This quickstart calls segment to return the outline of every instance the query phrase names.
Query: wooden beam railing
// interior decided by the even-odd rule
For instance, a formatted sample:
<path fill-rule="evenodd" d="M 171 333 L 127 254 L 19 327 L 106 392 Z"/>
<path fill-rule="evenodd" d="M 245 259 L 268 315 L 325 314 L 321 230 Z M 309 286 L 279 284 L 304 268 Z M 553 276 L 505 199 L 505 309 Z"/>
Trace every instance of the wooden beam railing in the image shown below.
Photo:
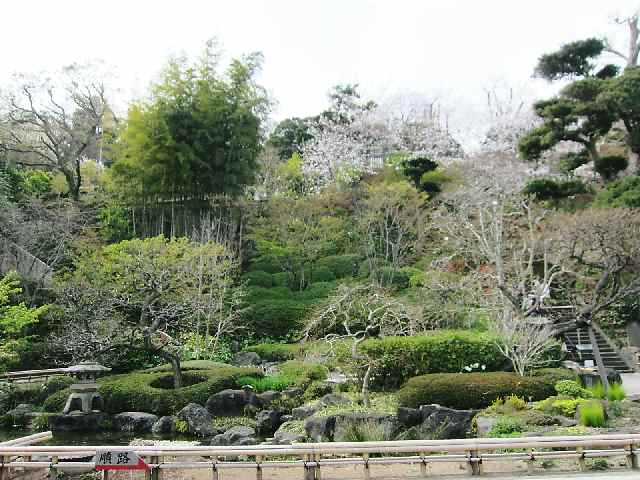
<path fill-rule="evenodd" d="M 27 381 L 38 379 L 45 379 L 45 382 L 50 377 L 58 375 L 64 375 L 68 373 L 69 369 L 67 368 L 56 368 L 54 369 L 31 370 L 8 372 L 0 374 L 0 380 L 11 382 L 22 380 Z"/>
<path fill-rule="evenodd" d="M 147 478 L 160 479 L 163 470 L 208 469 L 215 473 L 214 479 L 220 470 L 242 468 L 255 469 L 257 480 L 261 480 L 264 468 L 299 468 L 304 480 L 319 480 L 321 467 L 362 465 L 365 480 L 370 476 L 370 468 L 376 465 L 419 465 L 421 473 L 426 474 L 428 464 L 443 462 L 454 462 L 467 464 L 470 475 L 481 475 L 483 464 L 496 461 L 525 461 L 530 468 L 535 461 L 543 459 L 575 459 L 581 469 L 585 469 L 585 458 L 626 457 L 628 466 L 633 469 L 638 469 L 637 447 L 640 443 L 640 434 L 616 434 L 587 436 L 503 438 L 369 442 L 304 443 L 289 445 L 230 446 L 226 447 L 204 446 L 33 446 L 0 444 L 0 478 L 11 469 L 44 469 L 55 470 L 94 469 L 95 465 L 91 459 L 98 451 L 108 450 L 115 452 L 133 451 L 147 462 L 150 468 Z M 63 460 L 71 456 L 85 461 Z"/>

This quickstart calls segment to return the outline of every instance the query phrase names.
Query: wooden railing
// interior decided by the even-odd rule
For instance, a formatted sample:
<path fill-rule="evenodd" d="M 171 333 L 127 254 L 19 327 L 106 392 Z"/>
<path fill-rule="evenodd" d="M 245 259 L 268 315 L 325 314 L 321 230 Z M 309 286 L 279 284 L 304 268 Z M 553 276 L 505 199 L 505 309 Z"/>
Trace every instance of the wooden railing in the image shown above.
<path fill-rule="evenodd" d="M 305 480 L 319 480 L 323 467 L 354 465 L 362 466 L 364 479 L 369 480 L 372 465 L 419 465 L 421 474 L 426 475 L 428 466 L 440 462 L 454 462 L 466 464 L 470 475 L 481 475 L 483 465 L 498 461 L 525 461 L 532 470 L 536 461 L 546 459 L 575 459 L 581 471 L 586 469 L 586 458 L 626 457 L 628 468 L 638 469 L 637 447 L 640 442 L 640 435 L 634 434 L 585 436 L 465 439 L 370 442 L 316 443 L 285 445 L 232 446 L 226 447 L 203 446 L 40 446 L 0 445 L 0 479 L 11 469 L 41 469 L 53 471 L 69 471 L 96 468 L 93 459 L 97 451 L 107 450 L 114 452 L 134 451 L 150 465 L 145 477 L 154 480 L 162 478 L 162 471 L 169 470 L 204 469 L 211 471 L 213 480 L 217 480 L 219 471 L 240 468 L 255 470 L 257 480 L 262 480 L 262 470 L 272 468 L 297 468 Z M 59 461 L 63 457 L 73 457 L 81 461 Z"/>
<path fill-rule="evenodd" d="M 11 382 L 22 381 L 30 382 L 30 381 L 38 379 L 44 379 L 45 381 L 52 376 L 60 375 L 64 375 L 68 373 L 68 368 L 58 368 L 54 369 L 30 370 L 23 371 L 7 372 L 0 375 L 0 380 Z"/>

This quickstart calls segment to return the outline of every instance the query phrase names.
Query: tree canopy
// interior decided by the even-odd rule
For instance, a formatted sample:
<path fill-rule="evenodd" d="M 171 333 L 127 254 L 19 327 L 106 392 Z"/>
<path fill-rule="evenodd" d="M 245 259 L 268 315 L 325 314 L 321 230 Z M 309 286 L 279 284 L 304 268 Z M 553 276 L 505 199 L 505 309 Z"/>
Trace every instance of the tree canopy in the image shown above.
<path fill-rule="evenodd" d="M 261 67 L 262 55 L 255 53 L 233 61 L 223 74 L 218 72 L 219 55 L 213 42 L 209 42 L 200 59 L 192 64 L 185 58 L 172 59 L 165 69 L 162 81 L 154 86 L 150 98 L 131 107 L 116 150 L 117 161 L 114 166 L 115 177 L 123 186 L 123 190 L 130 191 L 139 196 L 168 199 L 183 198 L 206 198 L 213 195 L 238 195 L 255 178 L 258 154 L 261 148 L 263 119 L 269 104 L 265 91 L 255 82 L 254 77 Z"/>

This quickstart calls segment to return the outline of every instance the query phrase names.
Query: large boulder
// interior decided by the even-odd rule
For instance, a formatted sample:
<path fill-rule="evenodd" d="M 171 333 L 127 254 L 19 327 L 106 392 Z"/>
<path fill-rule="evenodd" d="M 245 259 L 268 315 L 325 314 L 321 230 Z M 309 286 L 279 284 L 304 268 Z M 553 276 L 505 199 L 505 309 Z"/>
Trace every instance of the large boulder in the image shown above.
<path fill-rule="evenodd" d="M 115 430 L 123 432 L 138 433 L 150 433 L 154 424 L 158 421 L 158 417 L 152 414 L 143 412 L 123 412 L 113 416 L 113 425 Z"/>
<path fill-rule="evenodd" d="M 472 429 L 472 422 L 474 417 L 478 412 L 475 410 L 457 410 L 444 407 L 437 405 L 420 406 L 423 417 L 421 428 L 422 434 L 434 439 L 443 439 L 464 438 L 468 436 Z"/>
<path fill-rule="evenodd" d="M 177 415 L 179 419 L 187 422 L 188 428 L 188 432 L 194 435 L 205 437 L 213 436 L 216 432 L 212 425 L 212 418 L 208 410 L 199 404 L 194 403 L 190 403 L 179 411 Z"/>
<path fill-rule="evenodd" d="M 293 419 L 298 420 L 302 420 L 307 418 L 315 414 L 319 407 L 312 405 L 303 405 L 292 409 L 292 413 Z"/>
<path fill-rule="evenodd" d="M 110 416 L 102 412 L 93 412 L 86 414 L 75 413 L 55 415 L 49 418 L 49 425 L 52 432 L 93 432 L 106 430 L 110 422 Z"/>
<path fill-rule="evenodd" d="M 475 417 L 476 428 L 477 430 L 477 437 L 487 437 L 489 432 L 498 421 L 499 419 L 498 417 L 484 416 L 479 415 Z"/>
<path fill-rule="evenodd" d="M 306 440 L 306 436 L 301 433 L 294 432 L 289 430 L 289 426 L 285 421 L 280 427 L 273 435 L 273 439 L 271 443 L 277 445 L 288 445 L 288 444 L 304 442 Z"/>
<path fill-rule="evenodd" d="M 310 437 L 314 442 L 329 441 L 333 439 L 335 424 L 335 416 L 323 417 L 312 417 L 305 419 L 304 427 L 308 437 Z"/>
<path fill-rule="evenodd" d="M 233 360 L 233 364 L 239 366 L 256 366 L 262 364 L 263 362 L 261 358 L 257 353 L 253 352 L 240 352 L 235 355 Z"/>
<path fill-rule="evenodd" d="M 423 416 L 422 412 L 418 409 L 409 408 L 405 407 L 399 407 L 397 411 L 397 417 L 400 424 L 406 427 L 412 427 L 421 424 L 423 420 Z"/>
<path fill-rule="evenodd" d="M 282 396 L 280 392 L 270 390 L 256 395 L 260 405 L 266 407 L 270 405 L 274 402 L 280 399 Z"/>
<path fill-rule="evenodd" d="M 161 416 L 153 425 L 151 430 L 153 434 L 158 435 L 169 435 L 175 433 L 175 417 L 171 416 Z"/>
<path fill-rule="evenodd" d="M 344 441 L 359 441 L 359 438 L 353 438 L 354 434 L 363 439 L 375 441 L 391 440 L 395 435 L 398 429 L 398 425 L 396 417 L 388 414 L 358 413 L 345 413 L 335 415 L 334 431 L 332 440 L 337 442 Z"/>
<path fill-rule="evenodd" d="M 259 408 L 261 404 L 260 400 L 250 388 L 246 388 L 241 390 L 227 389 L 212 395 L 207 401 L 205 405 L 212 416 L 226 416 L 243 415 L 245 406 L 250 405 Z"/>
<path fill-rule="evenodd" d="M 254 445 L 258 443 L 255 437 L 256 433 L 254 428 L 242 426 L 237 426 L 229 429 L 223 433 L 217 435 L 211 440 L 210 444 L 216 446 L 231 446 Z"/>
<path fill-rule="evenodd" d="M 259 436 L 266 437 L 272 436 L 282 423 L 282 415 L 280 411 L 276 410 L 262 410 L 256 416 L 256 429 Z"/>

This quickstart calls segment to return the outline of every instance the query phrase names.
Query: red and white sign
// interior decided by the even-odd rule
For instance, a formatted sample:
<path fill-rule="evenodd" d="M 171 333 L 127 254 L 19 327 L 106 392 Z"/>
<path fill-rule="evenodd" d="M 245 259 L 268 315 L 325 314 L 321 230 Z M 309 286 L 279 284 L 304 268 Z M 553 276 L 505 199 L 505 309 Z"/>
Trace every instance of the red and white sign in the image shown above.
<path fill-rule="evenodd" d="M 148 466 L 145 461 L 141 458 L 133 451 L 122 451 L 98 450 L 94 459 L 95 465 L 95 469 L 99 471 L 106 470 L 147 470 Z"/>

